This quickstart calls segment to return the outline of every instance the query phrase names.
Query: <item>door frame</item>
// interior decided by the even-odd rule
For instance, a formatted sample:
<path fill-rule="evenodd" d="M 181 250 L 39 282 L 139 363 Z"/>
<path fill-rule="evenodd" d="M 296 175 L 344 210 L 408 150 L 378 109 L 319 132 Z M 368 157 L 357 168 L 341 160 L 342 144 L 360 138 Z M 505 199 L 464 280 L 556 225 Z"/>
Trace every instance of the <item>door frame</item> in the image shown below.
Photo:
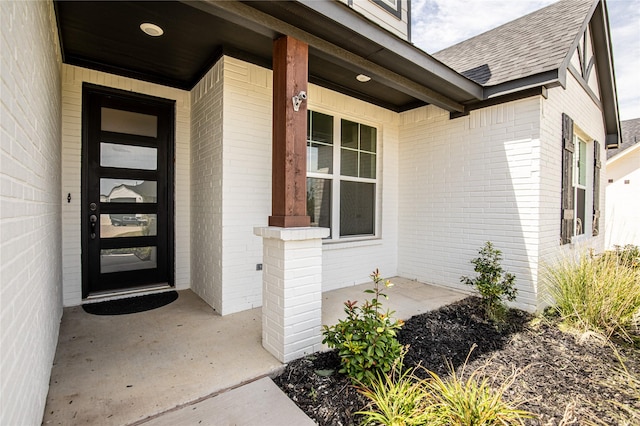
<path fill-rule="evenodd" d="M 167 200 L 166 204 L 167 212 L 167 283 L 170 287 L 175 287 L 175 199 L 174 195 L 175 187 L 175 148 L 176 104 L 175 100 L 167 99 L 98 85 L 84 82 L 82 86 L 81 125 L 82 144 L 81 159 L 81 253 L 82 299 L 87 299 L 90 295 L 89 246 L 89 208 L 90 198 L 89 189 L 90 161 L 88 153 L 88 146 L 90 142 L 90 131 L 89 127 L 91 106 L 89 100 L 92 95 L 114 98 L 125 102 L 151 105 L 171 109 L 171 117 L 167 126 L 167 143 L 166 150 L 167 166 L 166 181 Z M 113 291 L 114 293 L 127 292 L 127 288 Z"/>

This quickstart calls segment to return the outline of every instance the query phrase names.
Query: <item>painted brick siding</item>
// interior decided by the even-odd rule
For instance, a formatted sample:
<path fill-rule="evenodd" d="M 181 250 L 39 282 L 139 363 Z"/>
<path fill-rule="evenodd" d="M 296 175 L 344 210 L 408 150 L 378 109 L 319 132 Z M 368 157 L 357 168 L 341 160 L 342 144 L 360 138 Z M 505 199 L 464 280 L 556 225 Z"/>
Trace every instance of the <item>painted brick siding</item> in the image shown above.
<path fill-rule="evenodd" d="M 222 106 L 223 98 L 223 61 L 219 61 L 193 89 L 191 95 L 191 262 L 191 289 L 218 312 L 222 313 L 222 168 L 223 134 L 222 136 L 223 114 Z"/>
<path fill-rule="evenodd" d="M 1 88 L 0 117 L 0 282 L 0 425 L 32 425 L 41 424 L 62 313 L 61 224 L 60 155 L 60 56 L 52 2 L 16 2 L 1 1 L 0 6 L 0 23 L 2 27 L 0 79 Z"/>
<path fill-rule="evenodd" d="M 399 275 L 429 283 L 466 290 L 471 289 L 459 282 L 462 275 L 475 275 L 470 261 L 486 241 L 492 241 L 503 253 L 503 267 L 517 276 L 518 305 L 529 310 L 536 307 L 535 281 L 537 272 L 539 206 L 541 197 L 539 186 L 541 170 L 539 128 L 541 98 L 536 97 L 475 111 L 468 116 L 450 120 L 449 113 L 434 106 L 428 106 L 401 114 L 399 175 Z"/>
<path fill-rule="evenodd" d="M 253 228 L 257 226 L 266 226 L 271 210 L 272 75 L 270 70 L 249 64 L 233 58 L 224 57 L 224 127 L 222 195 L 223 207 L 222 229 L 223 263 L 222 267 L 223 281 L 222 293 L 225 302 L 222 315 L 262 306 L 262 273 L 256 270 L 256 264 L 262 263 L 262 240 L 254 235 Z"/>
<path fill-rule="evenodd" d="M 549 89 L 548 98 L 542 105 L 541 135 L 543 149 L 541 156 L 544 171 L 540 189 L 545 196 L 541 201 L 540 238 L 540 262 L 553 262 L 557 257 L 571 254 L 589 247 L 599 251 L 603 250 L 607 223 L 605 212 L 606 201 L 605 197 L 607 177 L 604 145 L 605 133 L 602 113 L 600 107 L 582 88 L 572 75 L 568 72 L 566 90 L 560 87 Z M 562 113 L 568 114 L 574 121 L 574 125 L 583 131 L 587 136 L 600 142 L 602 163 L 600 187 L 600 235 L 596 237 L 587 236 L 576 243 L 560 246 L 560 225 L 561 187 Z M 546 301 L 540 300 L 541 306 Z"/>
<path fill-rule="evenodd" d="M 71 203 L 62 203 L 64 306 L 80 305 L 82 298 L 81 265 L 81 157 L 82 141 L 81 137 L 82 97 L 82 86 L 83 82 L 169 99 L 176 100 L 175 153 L 175 284 L 177 289 L 185 289 L 190 287 L 190 123 L 190 93 L 185 91 L 69 65 L 62 65 L 62 195 L 71 194 Z"/>
<path fill-rule="evenodd" d="M 203 296 L 222 316 L 262 305 L 262 273 L 256 270 L 256 264 L 262 263 L 262 240 L 253 234 L 253 228 L 266 226 L 271 212 L 271 184 L 272 80 L 271 71 L 233 58 L 224 57 L 223 71 L 219 62 L 194 89 L 192 177 L 194 184 L 192 196 L 194 209 L 199 197 L 206 206 L 212 206 L 215 217 L 201 216 L 194 210 L 192 227 L 194 243 L 194 259 L 192 275 L 193 285 Z M 328 113 L 340 113 L 353 119 L 376 123 L 382 138 L 380 168 L 382 172 L 378 189 L 381 225 L 380 238 L 357 242 L 323 244 L 323 291 L 366 282 L 372 270 L 378 267 L 387 276 L 395 275 L 397 268 L 397 164 L 398 114 L 309 84 L 309 107 Z M 214 150 L 205 154 L 210 160 L 200 162 L 198 152 L 206 149 Z M 220 102 L 222 102 L 222 139 L 219 138 Z M 200 240 L 207 251 L 199 255 L 200 245 Z M 220 100 L 219 85 L 224 87 Z M 216 81 L 215 90 L 211 89 L 212 81 Z"/>

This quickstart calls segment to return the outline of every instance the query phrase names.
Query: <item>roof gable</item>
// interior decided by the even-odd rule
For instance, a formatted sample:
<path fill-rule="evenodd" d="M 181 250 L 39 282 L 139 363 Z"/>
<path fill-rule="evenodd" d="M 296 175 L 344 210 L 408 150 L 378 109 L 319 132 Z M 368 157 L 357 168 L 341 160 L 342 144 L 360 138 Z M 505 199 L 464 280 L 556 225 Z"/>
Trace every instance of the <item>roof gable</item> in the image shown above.
<path fill-rule="evenodd" d="M 465 112 L 497 102 L 508 100 L 519 93 L 526 95 L 527 93 L 544 94 L 545 87 L 566 86 L 567 73 L 574 75 L 596 102 L 601 105 L 606 131 L 605 145 L 609 148 L 617 147 L 620 140 L 620 129 L 608 16 L 604 0 L 563 0 L 436 53 L 433 56 L 462 75 L 483 86 L 483 100 L 465 104 Z M 572 60 L 576 54 L 580 56 L 578 70 Z"/>
<path fill-rule="evenodd" d="M 563 0 L 498 27 L 436 53 L 433 56 L 472 80 L 484 86 L 494 86 L 510 81 L 559 69 L 573 50 L 572 47 L 586 26 L 587 19 L 595 6 L 594 0 Z"/>

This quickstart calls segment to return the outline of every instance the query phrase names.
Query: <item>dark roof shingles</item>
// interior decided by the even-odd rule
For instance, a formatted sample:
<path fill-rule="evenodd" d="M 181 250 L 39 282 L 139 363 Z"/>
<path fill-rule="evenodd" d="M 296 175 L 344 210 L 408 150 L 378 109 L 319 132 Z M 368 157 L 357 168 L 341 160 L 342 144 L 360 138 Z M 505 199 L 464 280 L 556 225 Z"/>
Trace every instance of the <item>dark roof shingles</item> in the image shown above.
<path fill-rule="evenodd" d="M 611 149 L 607 150 L 607 159 L 617 155 L 639 142 L 640 142 L 640 117 L 635 119 L 622 121 L 620 122 L 621 132 L 621 142 L 620 146 L 616 149 Z"/>
<path fill-rule="evenodd" d="M 549 6 L 433 54 L 435 58 L 474 81 L 484 86 L 491 86 L 560 68 L 581 28 L 593 3 L 593 0 L 563 0 Z"/>

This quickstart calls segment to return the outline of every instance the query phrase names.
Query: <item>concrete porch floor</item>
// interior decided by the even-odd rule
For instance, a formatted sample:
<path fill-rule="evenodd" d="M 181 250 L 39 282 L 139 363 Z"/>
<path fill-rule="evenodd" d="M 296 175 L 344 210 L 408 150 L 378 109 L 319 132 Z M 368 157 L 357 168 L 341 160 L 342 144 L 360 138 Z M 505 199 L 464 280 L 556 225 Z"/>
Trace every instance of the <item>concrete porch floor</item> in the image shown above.
<path fill-rule="evenodd" d="M 214 314 L 209 306 L 190 290 L 180 291 L 178 300 L 167 306 L 143 313 L 117 316 L 96 316 L 85 313 L 81 307 L 65 308 L 51 378 L 43 425 L 97 424 L 104 425 L 123 425 L 146 422 L 151 416 L 156 424 L 164 416 L 157 415 L 170 411 L 166 420 L 174 424 L 181 411 L 174 408 L 184 406 L 210 410 L 209 424 L 228 424 L 215 421 L 221 409 L 210 401 L 217 398 L 224 405 L 224 399 L 212 396 L 263 377 L 276 374 L 284 366 L 261 346 L 261 312 L 259 308 L 222 317 Z M 392 278 L 395 286 L 385 290 L 390 299 L 384 305 L 395 312 L 395 317 L 405 319 L 463 298 L 465 294 L 401 278 Z M 363 293 L 370 283 L 323 293 L 323 324 L 334 324 L 344 316 L 343 303 L 347 300 L 362 301 L 370 296 Z M 237 408 L 251 411 L 249 406 Z M 250 422 L 234 424 L 255 424 Z"/>

